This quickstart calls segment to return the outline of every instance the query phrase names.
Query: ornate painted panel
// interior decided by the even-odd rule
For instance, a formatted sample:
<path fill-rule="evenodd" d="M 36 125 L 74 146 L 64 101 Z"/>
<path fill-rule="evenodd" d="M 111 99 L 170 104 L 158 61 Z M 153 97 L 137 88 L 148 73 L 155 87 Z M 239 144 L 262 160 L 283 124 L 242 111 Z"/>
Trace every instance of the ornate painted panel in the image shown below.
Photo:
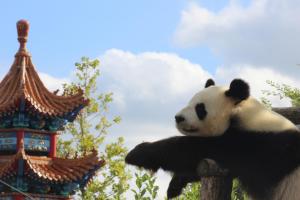
<path fill-rule="evenodd" d="M 24 139 L 24 146 L 25 150 L 31 151 L 48 152 L 50 151 L 50 136 L 48 135 L 35 133 L 25 132 Z"/>
<path fill-rule="evenodd" d="M 14 197 L 0 197 L 1 200 L 14 200 Z"/>
<path fill-rule="evenodd" d="M 0 135 L 0 150 L 5 150 L 3 151 L 10 150 L 16 150 L 17 143 L 17 139 L 16 134 L 15 132 L 1 132 Z"/>

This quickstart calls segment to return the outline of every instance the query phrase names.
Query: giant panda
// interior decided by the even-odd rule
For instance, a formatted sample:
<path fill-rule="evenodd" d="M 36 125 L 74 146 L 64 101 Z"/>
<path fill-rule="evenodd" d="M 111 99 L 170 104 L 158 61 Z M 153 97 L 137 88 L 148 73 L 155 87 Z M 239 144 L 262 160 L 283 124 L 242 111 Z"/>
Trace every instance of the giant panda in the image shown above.
<path fill-rule="evenodd" d="M 267 108 L 250 95 L 249 85 L 243 80 L 234 78 L 229 87 L 215 86 L 213 80 L 208 80 L 204 89 L 194 95 L 186 107 L 176 114 L 175 119 L 177 129 L 186 136 L 177 136 L 153 142 L 145 142 L 138 145 L 128 153 L 125 159 L 127 163 L 155 171 L 160 168 L 175 173 L 169 187 L 180 184 L 184 186 L 189 182 L 199 180 L 199 162 L 205 158 L 209 158 L 215 161 L 221 166 L 229 170 L 231 176 L 239 179 L 243 187 L 254 200 L 300 200 L 300 133 L 298 129 L 291 121 Z M 168 197 L 173 197 L 179 194 L 180 192 L 168 193 Z"/>

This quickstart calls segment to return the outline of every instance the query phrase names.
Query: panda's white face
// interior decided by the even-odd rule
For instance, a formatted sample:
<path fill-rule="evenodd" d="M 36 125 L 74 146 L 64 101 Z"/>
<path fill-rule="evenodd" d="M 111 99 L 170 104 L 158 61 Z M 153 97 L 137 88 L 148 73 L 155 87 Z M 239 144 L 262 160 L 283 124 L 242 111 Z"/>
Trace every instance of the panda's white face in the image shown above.
<path fill-rule="evenodd" d="M 240 79 L 234 79 L 230 84 L 229 88 L 214 86 L 214 82 L 212 80 L 208 80 L 205 86 L 206 88 L 201 91 L 194 96 L 185 108 L 176 114 L 175 118 L 177 127 L 180 132 L 185 135 L 208 137 L 223 135 L 229 127 L 231 122 L 231 118 L 234 117 L 239 123 L 234 125 L 241 130 L 255 131 L 256 132 L 264 133 L 268 132 L 279 133 L 286 130 L 297 129 L 295 125 L 287 119 L 280 115 L 268 109 L 255 99 L 250 96 L 250 89 L 248 84 L 244 81 Z"/>
<path fill-rule="evenodd" d="M 186 107 L 176 114 L 176 124 L 177 128 L 182 134 L 186 135 L 208 137 L 222 135 L 228 128 L 230 124 L 230 118 L 233 110 L 235 106 L 235 103 L 233 99 L 225 95 L 225 92 L 229 89 L 223 87 L 215 86 L 211 86 L 204 89 L 195 95 L 190 101 Z"/>

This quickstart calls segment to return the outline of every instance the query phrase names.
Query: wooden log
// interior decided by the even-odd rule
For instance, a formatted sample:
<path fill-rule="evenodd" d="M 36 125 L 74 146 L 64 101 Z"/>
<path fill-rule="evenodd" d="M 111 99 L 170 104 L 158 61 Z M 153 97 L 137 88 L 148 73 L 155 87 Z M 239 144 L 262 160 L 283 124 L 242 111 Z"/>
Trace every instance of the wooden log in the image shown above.
<path fill-rule="evenodd" d="M 201 179 L 200 200 L 231 200 L 232 183 L 232 179 L 233 180 L 231 176 L 222 176 L 224 177 L 218 176 L 214 176 L 212 177 L 205 177 L 201 178 Z"/>
<path fill-rule="evenodd" d="M 278 107 L 280 108 L 276 107 L 278 108 L 272 108 L 272 110 L 282 115 L 291 121 L 295 124 L 300 124 L 300 108 L 294 107 Z"/>
<path fill-rule="evenodd" d="M 203 159 L 199 165 L 198 170 L 199 175 L 202 177 L 201 179 L 200 200 L 229 200 L 231 199 L 232 181 L 232 177 L 228 175 L 228 170 L 220 168 L 214 160 L 208 159 Z"/>
<path fill-rule="evenodd" d="M 232 178 L 228 174 L 228 170 L 220 168 L 216 162 L 210 159 L 205 159 L 200 163 L 198 173 L 202 176 L 201 181 L 200 200 L 231 200 L 232 182 Z M 283 107 L 277 108 L 273 107 L 272 110 L 282 115 L 291 121 L 295 124 L 300 124 L 300 108 L 290 107 Z"/>
<path fill-rule="evenodd" d="M 220 177 L 228 175 L 228 170 L 226 169 L 220 168 L 216 162 L 214 160 L 210 159 L 206 158 L 208 159 L 203 159 L 199 164 L 197 171 L 200 177 L 220 176 L 222 176 Z"/>

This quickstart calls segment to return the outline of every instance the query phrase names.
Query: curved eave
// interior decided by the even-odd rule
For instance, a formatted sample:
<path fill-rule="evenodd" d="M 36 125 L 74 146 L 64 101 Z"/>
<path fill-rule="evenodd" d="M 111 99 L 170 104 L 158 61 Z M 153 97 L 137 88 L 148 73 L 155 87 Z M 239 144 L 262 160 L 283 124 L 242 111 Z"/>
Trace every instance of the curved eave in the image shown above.
<path fill-rule="evenodd" d="M 5 156 L 6 155 L 0 156 L 0 178 L 3 178 L 12 176 L 16 175 L 16 171 L 15 169 L 17 165 L 17 160 L 22 157 L 22 152 L 20 151 L 18 151 L 15 155 Z"/>
<path fill-rule="evenodd" d="M 35 156 L 27 156 L 27 163 L 29 167 L 29 172 L 33 173 L 40 179 L 51 182 L 60 183 L 78 182 L 82 182 L 85 176 L 90 174 L 94 174 L 94 172 L 100 169 L 104 165 L 104 161 L 99 159 L 96 152 L 82 158 L 67 159 L 59 158 L 51 158 L 43 157 L 43 158 Z"/>
<path fill-rule="evenodd" d="M 25 54 L 21 56 L 17 54 L 14 62 L 9 72 L 0 83 L 0 116 L 13 112 L 19 109 L 20 105 L 20 102 L 24 100 L 28 105 L 27 109 L 32 109 L 44 115 L 51 117 L 55 117 L 59 116 L 61 117 L 66 116 L 73 112 L 80 107 L 81 108 L 88 104 L 88 100 L 84 98 L 83 92 L 79 89 L 78 93 L 74 95 L 70 96 L 60 96 L 53 93 L 48 90 L 44 85 L 40 79 L 31 61 L 30 56 Z"/>
<path fill-rule="evenodd" d="M 15 155 L 7 156 L 0 156 L 0 178 L 8 177 L 15 175 L 16 171 L 15 169 L 18 161 L 20 159 L 24 160 L 26 165 L 25 175 L 34 176 L 39 179 L 45 181 L 55 183 L 70 183 L 74 182 L 79 183 L 85 182 L 87 179 L 91 179 L 94 174 L 103 166 L 105 162 L 99 159 L 96 152 L 81 158 L 68 159 L 58 158 L 52 158 L 40 156 L 33 156 L 25 155 L 24 150 L 19 150 Z"/>

